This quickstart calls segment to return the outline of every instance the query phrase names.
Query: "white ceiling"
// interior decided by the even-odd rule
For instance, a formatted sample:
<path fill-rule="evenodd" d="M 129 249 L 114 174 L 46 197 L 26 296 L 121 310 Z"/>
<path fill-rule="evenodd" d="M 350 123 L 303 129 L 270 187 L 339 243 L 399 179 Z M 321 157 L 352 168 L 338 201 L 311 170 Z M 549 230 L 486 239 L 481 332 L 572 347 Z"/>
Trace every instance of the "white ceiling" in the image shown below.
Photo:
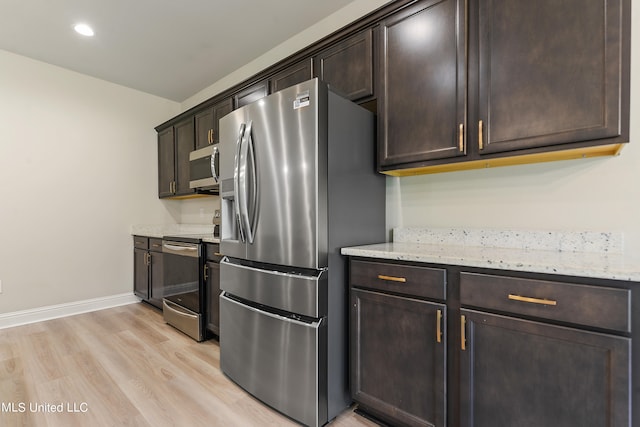
<path fill-rule="evenodd" d="M 179 102 L 186 99 L 313 24 L 332 14 L 355 0 L 0 0 L 0 48 L 18 54 Z M 86 22 L 95 29 L 94 38 L 82 37 L 75 33 L 72 26 L 78 22 Z"/>

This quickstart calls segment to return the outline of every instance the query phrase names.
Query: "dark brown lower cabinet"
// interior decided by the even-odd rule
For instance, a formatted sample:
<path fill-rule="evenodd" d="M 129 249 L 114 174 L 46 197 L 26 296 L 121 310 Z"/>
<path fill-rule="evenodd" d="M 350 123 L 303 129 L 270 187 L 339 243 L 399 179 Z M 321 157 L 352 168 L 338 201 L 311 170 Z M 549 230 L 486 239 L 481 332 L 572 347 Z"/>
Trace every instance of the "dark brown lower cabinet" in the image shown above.
<path fill-rule="evenodd" d="M 204 280 L 206 292 L 206 327 L 208 335 L 213 334 L 219 337 L 219 306 L 220 284 L 220 267 L 219 263 L 222 257 L 219 251 L 219 244 L 215 244 L 207 243 L 205 248 L 206 258 L 204 276 Z"/>
<path fill-rule="evenodd" d="M 139 236 L 134 236 L 134 294 L 143 300 L 161 309 L 162 305 L 163 279 L 162 244 L 162 239 Z"/>
<path fill-rule="evenodd" d="M 361 409 L 393 425 L 420 426 L 446 426 L 446 340 L 442 329 L 445 324 L 446 307 L 441 304 L 411 298 L 351 288 L 351 382 L 352 396 Z"/>
<path fill-rule="evenodd" d="M 461 427 L 533 427 L 548 426 L 577 427 L 630 426 L 630 391 L 631 387 L 630 368 L 631 342 L 629 338 L 476 311 L 463 309 L 460 314 L 465 332 L 461 339 Z"/>

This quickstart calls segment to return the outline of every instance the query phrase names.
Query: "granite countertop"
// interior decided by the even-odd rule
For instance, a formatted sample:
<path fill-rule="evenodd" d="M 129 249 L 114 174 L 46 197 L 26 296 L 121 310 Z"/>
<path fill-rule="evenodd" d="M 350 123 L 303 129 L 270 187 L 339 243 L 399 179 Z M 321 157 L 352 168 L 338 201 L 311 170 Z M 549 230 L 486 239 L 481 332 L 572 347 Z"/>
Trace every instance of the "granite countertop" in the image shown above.
<path fill-rule="evenodd" d="M 394 230 L 394 242 L 343 248 L 341 252 L 345 255 L 384 259 L 464 266 L 598 278 L 631 281 L 640 281 L 640 261 L 625 255 L 622 251 L 622 236 L 615 233 L 577 232 L 546 232 L 479 230 L 402 228 Z"/>
<path fill-rule="evenodd" d="M 161 238 L 165 236 L 184 236 L 197 235 L 202 238 L 202 241 L 208 243 L 220 243 L 220 239 L 213 236 L 213 225 L 189 224 L 143 224 L 141 225 L 134 225 L 131 227 L 130 234 L 133 235 L 157 238 Z"/>

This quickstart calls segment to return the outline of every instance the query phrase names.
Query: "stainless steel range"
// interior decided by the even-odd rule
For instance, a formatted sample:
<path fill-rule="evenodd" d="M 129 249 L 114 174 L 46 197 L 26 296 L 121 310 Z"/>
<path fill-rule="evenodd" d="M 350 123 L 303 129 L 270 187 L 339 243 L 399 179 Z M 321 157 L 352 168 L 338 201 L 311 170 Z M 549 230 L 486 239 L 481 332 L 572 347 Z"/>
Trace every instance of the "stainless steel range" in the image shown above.
<path fill-rule="evenodd" d="M 221 170 L 220 190 L 222 210 L 221 250 L 226 255 L 221 264 L 220 328 L 221 369 L 225 374 L 256 397 L 299 422 L 312 426 L 325 424 L 349 405 L 347 342 L 347 302 L 346 265 L 339 251 L 340 247 L 385 241 L 385 179 L 374 171 L 374 121 L 371 113 L 331 92 L 326 85 L 315 79 L 281 91 L 234 111 L 220 120 Z"/>

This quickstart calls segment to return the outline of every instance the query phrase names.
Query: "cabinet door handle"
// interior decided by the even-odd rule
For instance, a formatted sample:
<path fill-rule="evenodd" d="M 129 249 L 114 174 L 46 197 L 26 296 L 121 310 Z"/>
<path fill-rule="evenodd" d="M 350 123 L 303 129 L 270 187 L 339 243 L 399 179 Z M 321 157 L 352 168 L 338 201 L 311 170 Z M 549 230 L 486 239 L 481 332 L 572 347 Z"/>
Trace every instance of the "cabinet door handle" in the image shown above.
<path fill-rule="evenodd" d="M 150 264 L 151 266 L 151 255 L 148 251 L 146 254 L 145 252 L 145 265 L 149 266 Z"/>
<path fill-rule="evenodd" d="M 377 275 L 378 279 L 388 281 L 398 282 L 402 283 L 406 283 L 406 278 L 402 277 L 389 276 L 385 275 Z"/>
<path fill-rule="evenodd" d="M 207 281 L 209 276 L 208 275 L 208 270 L 209 268 L 205 263 L 204 268 L 204 281 Z"/>
<path fill-rule="evenodd" d="M 465 315 L 461 315 L 461 350 L 465 351 L 466 349 L 466 317 Z"/>
<path fill-rule="evenodd" d="M 442 329 L 441 325 L 443 316 L 442 310 L 437 310 L 436 315 L 436 342 L 441 344 L 442 340 Z"/>
<path fill-rule="evenodd" d="M 458 147 L 460 152 L 463 152 L 464 150 L 464 124 L 460 123 L 462 124 L 459 124 L 459 142 L 458 140 L 459 147 Z"/>
<path fill-rule="evenodd" d="M 481 120 L 479 120 L 478 127 L 478 145 L 480 150 L 483 150 L 484 146 L 483 137 L 483 121 Z"/>
<path fill-rule="evenodd" d="M 557 301 L 553 300 L 536 298 L 522 296 L 513 294 L 509 294 L 507 299 L 511 300 L 530 303 L 537 304 L 553 306 L 557 306 Z"/>

